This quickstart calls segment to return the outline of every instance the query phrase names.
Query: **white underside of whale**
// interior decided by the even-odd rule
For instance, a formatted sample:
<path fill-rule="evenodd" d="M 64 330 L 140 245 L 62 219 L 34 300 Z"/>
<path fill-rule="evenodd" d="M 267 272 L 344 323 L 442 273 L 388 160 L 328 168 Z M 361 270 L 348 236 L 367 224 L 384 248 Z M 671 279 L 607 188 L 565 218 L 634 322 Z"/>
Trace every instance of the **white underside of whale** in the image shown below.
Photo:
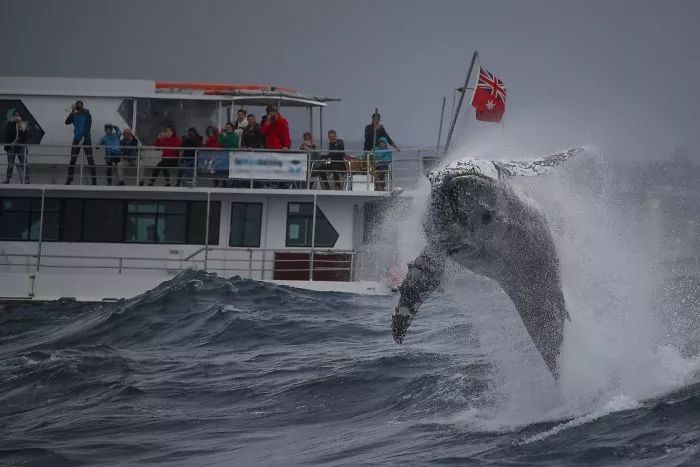
<path fill-rule="evenodd" d="M 453 161 L 445 167 L 431 172 L 428 177 L 433 186 L 439 185 L 445 177 L 453 175 L 462 175 L 475 174 L 496 180 L 500 178 L 515 176 L 534 176 L 546 174 L 559 164 L 582 152 L 584 148 L 573 148 L 544 157 L 532 160 L 502 161 L 496 161 L 477 159 L 464 159 Z"/>

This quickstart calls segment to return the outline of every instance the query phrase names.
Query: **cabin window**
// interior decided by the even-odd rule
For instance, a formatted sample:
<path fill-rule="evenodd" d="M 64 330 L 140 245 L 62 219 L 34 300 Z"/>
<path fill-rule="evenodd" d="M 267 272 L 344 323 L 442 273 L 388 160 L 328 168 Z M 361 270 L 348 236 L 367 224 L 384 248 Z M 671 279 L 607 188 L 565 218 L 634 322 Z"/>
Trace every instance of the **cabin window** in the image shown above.
<path fill-rule="evenodd" d="M 38 241 L 39 236 L 41 213 L 41 198 L 1 198 L 0 203 L 0 240 Z M 56 240 L 58 236 L 58 222 L 59 204 L 57 200 L 45 199 L 42 238 L 48 241 Z"/>
<path fill-rule="evenodd" d="M 124 202 L 120 200 L 90 200 L 84 200 L 83 213 L 82 234 L 82 241 L 87 242 L 119 242 L 123 241 L 124 229 Z"/>
<path fill-rule="evenodd" d="M 260 243 L 262 219 L 262 203 L 231 203 L 231 218 L 229 246 L 236 247 L 259 247 Z"/>
<path fill-rule="evenodd" d="M 205 228 L 207 212 L 207 202 L 191 201 L 189 203 L 187 228 L 188 228 L 187 244 L 205 245 L 206 228 Z M 219 245 L 220 210 L 220 202 L 212 202 L 210 204 L 209 227 L 209 238 L 208 245 Z"/>
<path fill-rule="evenodd" d="M 312 247 L 312 242 L 313 208 L 313 203 L 294 203 L 288 203 L 286 239 L 286 247 Z M 316 225 L 314 243 L 314 247 L 333 247 L 337 241 L 339 235 L 317 205 L 316 210 Z"/>
<path fill-rule="evenodd" d="M 42 241 L 121 243 L 125 242 L 134 243 L 204 244 L 206 228 L 206 201 L 149 201 L 77 199 L 47 199 L 44 207 Z M 10 198 L 2 197 L 0 201 L 0 240 L 38 241 L 41 212 L 41 198 Z M 209 244 L 218 245 L 220 217 L 220 202 L 210 202 Z"/>
<path fill-rule="evenodd" d="M 198 244 L 203 244 L 206 233 L 206 202 L 162 201 L 151 200 L 147 201 L 128 201 L 126 241 L 135 243 Z M 210 219 L 209 244 L 218 244 L 218 236 L 220 203 L 210 203 Z"/>
<path fill-rule="evenodd" d="M 129 201 L 127 210 L 126 231 L 126 241 L 137 243 L 186 243 L 186 202 L 149 200 L 147 201 Z"/>

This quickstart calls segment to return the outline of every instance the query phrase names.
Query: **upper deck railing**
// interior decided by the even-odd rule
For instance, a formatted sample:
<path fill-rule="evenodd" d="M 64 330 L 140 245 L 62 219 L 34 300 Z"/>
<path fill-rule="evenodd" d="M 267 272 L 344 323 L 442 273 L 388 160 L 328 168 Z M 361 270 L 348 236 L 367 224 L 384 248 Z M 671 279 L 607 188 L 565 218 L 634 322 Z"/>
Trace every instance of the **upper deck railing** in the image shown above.
<path fill-rule="evenodd" d="M 113 147 L 109 150 L 128 151 L 124 154 L 110 156 L 99 146 L 45 145 L 5 146 L 8 156 L 0 159 L 0 180 L 4 179 L 11 183 L 96 185 L 151 186 L 158 185 L 192 187 L 305 189 L 314 190 L 389 191 L 397 187 L 407 190 L 417 187 L 422 177 L 439 160 L 435 149 L 410 148 L 391 152 L 390 157 L 371 151 L 274 150 L 262 149 L 224 149 L 201 147 L 196 148 L 143 146 Z M 178 157 L 163 157 L 163 150 L 177 151 Z"/>

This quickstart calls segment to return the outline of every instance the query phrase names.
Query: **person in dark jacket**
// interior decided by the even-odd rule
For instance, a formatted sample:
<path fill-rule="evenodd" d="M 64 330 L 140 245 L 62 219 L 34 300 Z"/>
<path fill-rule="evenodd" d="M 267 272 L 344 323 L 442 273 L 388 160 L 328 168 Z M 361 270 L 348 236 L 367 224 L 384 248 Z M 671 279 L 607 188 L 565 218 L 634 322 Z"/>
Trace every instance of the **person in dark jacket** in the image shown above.
<path fill-rule="evenodd" d="M 381 117 L 379 113 L 374 113 L 372 116 L 372 123 L 365 127 L 364 136 L 364 143 L 363 147 L 364 151 L 371 151 L 377 144 L 380 138 L 384 137 L 395 150 L 399 152 L 399 149 L 389 135 L 384 127 L 381 123 Z"/>
<path fill-rule="evenodd" d="M 241 146 L 244 148 L 258 149 L 263 148 L 261 130 L 261 125 L 256 122 L 256 117 L 252 114 L 248 114 L 247 117 L 248 125 L 244 128 L 241 141 Z"/>
<path fill-rule="evenodd" d="M 178 175 L 177 186 L 181 186 L 183 176 L 192 177 L 193 174 L 194 162 L 198 152 L 194 149 L 187 149 L 182 152 L 179 166 Z M 203 137 L 199 134 L 195 128 L 192 127 L 187 130 L 187 134 L 182 137 L 181 147 L 186 148 L 199 148 L 203 147 L 204 143 Z"/>
<path fill-rule="evenodd" d="M 75 166 L 81 147 L 87 158 L 92 178 L 92 185 L 97 185 L 95 163 L 92 155 L 91 136 L 91 129 L 92 119 L 89 111 L 85 109 L 82 101 L 77 101 L 72 108 L 71 112 L 65 120 L 65 125 L 73 125 L 74 129 L 74 136 L 72 141 L 71 156 L 66 185 L 72 184 Z"/>
<path fill-rule="evenodd" d="M 125 128 L 122 133 L 122 137 L 119 143 L 122 158 L 127 164 L 131 173 L 133 167 L 137 165 L 139 157 L 139 141 L 130 128 Z M 119 185 L 124 185 L 124 180 L 120 180 Z M 134 178 L 137 178 L 138 173 Z"/>
<path fill-rule="evenodd" d="M 332 129 L 328 131 L 328 137 L 329 143 L 328 148 L 329 152 L 324 156 L 322 160 L 314 163 L 314 170 L 329 189 L 337 190 L 342 188 L 341 180 L 346 174 L 346 170 L 344 141 L 338 138 L 335 130 Z"/>
<path fill-rule="evenodd" d="M 5 133 L 6 139 L 4 148 L 7 154 L 7 167 L 5 184 L 10 183 L 12 178 L 16 159 L 18 160 L 19 177 L 22 183 L 29 183 L 28 178 L 27 169 L 25 166 L 26 160 L 25 158 L 28 133 L 26 129 L 26 125 L 23 121 L 19 111 L 14 111 L 12 120 L 7 123 Z"/>

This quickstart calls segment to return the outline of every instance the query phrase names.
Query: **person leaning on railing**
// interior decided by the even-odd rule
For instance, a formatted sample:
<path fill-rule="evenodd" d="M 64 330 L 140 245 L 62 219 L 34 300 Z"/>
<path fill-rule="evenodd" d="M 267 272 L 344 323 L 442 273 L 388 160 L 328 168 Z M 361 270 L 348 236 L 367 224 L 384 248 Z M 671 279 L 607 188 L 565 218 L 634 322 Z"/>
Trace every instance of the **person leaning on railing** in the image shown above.
<path fill-rule="evenodd" d="M 18 161 L 18 175 L 22 183 L 29 183 L 27 167 L 25 166 L 26 162 L 26 145 L 28 138 L 28 132 L 25 124 L 22 120 L 20 112 L 15 110 L 13 114 L 12 120 L 7 123 L 5 134 L 5 142 L 7 143 L 4 147 L 7 154 L 7 167 L 5 184 L 9 184 L 12 178 L 16 158 Z"/>
<path fill-rule="evenodd" d="M 247 117 L 248 125 L 243 130 L 241 138 L 241 148 L 258 149 L 263 148 L 263 140 L 261 132 L 261 125 L 256 122 L 256 116 L 253 114 L 248 114 Z"/>
<path fill-rule="evenodd" d="M 130 128 L 125 128 L 122 133 L 122 137 L 119 143 L 122 159 L 126 162 L 127 166 L 131 169 L 137 166 L 139 155 L 139 141 L 135 136 Z M 124 185 L 124 180 L 120 181 L 120 185 Z"/>
<path fill-rule="evenodd" d="M 190 127 L 187 131 L 187 134 L 183 136 L 180 145 L 184 148 L 193 148 L 184 150 L 183 151 L 179 163 L 178 176 L 176 186 L 182 186 L 182 177 L 192 178 L 194 169 L 195 159 L 197 151 L 194 148 L 198 148 L 203 146 L 203 139 L 194 127 Z"/>
<path fill-rule="evenodd" d="M 177 136 L 174 126 L 168 125 L 155 141 L 155 146 L 162 148 L 161 160 L 152 171 L 151 178 L 148 186 L 153 186 L 162 169 L 166 182 L 166 186 L 171 186 L 170 181 L 170 175 L 169 168 L 178 168 L 179 152 L 176 148 L 180 146 L 180 141 Z"/>
<path fill-rule="evenodd" d="M 230 151 L 239 148 L 240 144 L 240 140 L 239 133 L 242 133 L 243 128 L 239 131 L 232 122 L 227 122 L 224 127 L 223 131 L 220 133 L 217 141 L 219 146 Z M 218 181 L 221 187 L 234 186 L 234 184 L 229 182 L 229 163 L 228 151 L 218 154 L 220 155 L 216 158 L 215 171 L 218 177 L 222 179 Z M 217 180 L 215 180 L 215 187 L 217 184 Z"/>
<path fill-rule="evenodd" d="M 124 185 L 124 181 L 121 181 L 118 164 L 120 163 L 121 155 L 121 151 L 119 147 L 120 143 L 121 131 L 117 126 L 110 124 L 105 124 L 104 127 L 105 134 L 100 139 L 96 148 L 104 147 L 105 155 L 107 179 L 107 184 L 112 185 L 112 170 L 114 167 L 114 173 L 119 185 Z"/>
<path fill-rule="evenodd" d="M 388 175 L 392 159 L 392 152 L 389 148 L 389 140 L 385 137 L 380 137 L 374 149 L 375 161 L 375 191 L 386 191 Z"/>
<path fill-rule="evenodd" d="M 328 148 L 329 152 L 325 155 L 322 160 L 314 163 L 314 172 L 318 174 L 321 179 L 328 189 L 338 190 L 342 188 L 341 181 L 346 174 L 345 149 L 343 140 L 338 138 L 335 130 L 332 129 L 328 131 L 328 137 L 329 143 Z"/>

